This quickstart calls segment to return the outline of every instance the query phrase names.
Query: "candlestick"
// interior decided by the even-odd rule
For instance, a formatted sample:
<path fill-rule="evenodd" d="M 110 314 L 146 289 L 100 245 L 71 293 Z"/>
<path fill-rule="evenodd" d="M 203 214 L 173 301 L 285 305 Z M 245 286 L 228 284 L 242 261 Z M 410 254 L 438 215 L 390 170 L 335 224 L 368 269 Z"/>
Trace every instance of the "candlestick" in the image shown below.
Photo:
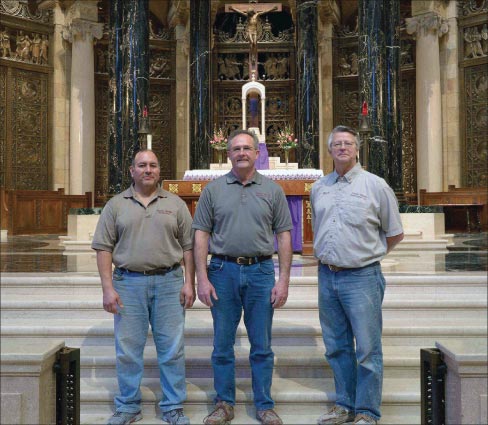
<path fill-rule="evenodd" d="M 151 134 L 147 134 L 147 149 L 151 150 L 152 148 L 152 136 Z"/>

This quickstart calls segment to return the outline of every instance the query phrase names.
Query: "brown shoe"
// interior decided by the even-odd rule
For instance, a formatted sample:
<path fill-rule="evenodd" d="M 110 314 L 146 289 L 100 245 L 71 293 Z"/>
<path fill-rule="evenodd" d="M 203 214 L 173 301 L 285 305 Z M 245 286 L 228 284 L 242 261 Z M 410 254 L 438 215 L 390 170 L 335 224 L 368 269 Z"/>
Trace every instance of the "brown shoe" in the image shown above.
<path fill-rule="evenodd" d="M 223 401 L 221 401 L 216 404 L 216 407 L 211 414 L 204 418 L 203 423 L 206 425 L 225 425 L 230 424 L 234 416 L 234 410 L 233 406 Z"/>
<path fill-rule="evenodd" d="M 256 419 L 257 419 L 264 425 L 282 425 L 283 423 L 281 419 L 276 412 L 272 409 L 267 409 L 269 410 L 258 410 L 256 413 Z"/>

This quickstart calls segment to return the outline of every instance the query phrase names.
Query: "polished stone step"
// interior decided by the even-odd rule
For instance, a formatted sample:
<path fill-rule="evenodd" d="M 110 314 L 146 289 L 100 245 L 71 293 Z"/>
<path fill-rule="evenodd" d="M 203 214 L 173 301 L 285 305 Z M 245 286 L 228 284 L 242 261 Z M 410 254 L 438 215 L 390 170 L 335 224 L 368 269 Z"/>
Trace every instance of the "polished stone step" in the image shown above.
<path fill-rule="evenodd" d="M 334 404 L 335 395 L 332 378 L 273 378 L 272 395 L 276 404 L 275 408 L 287 424 L 315 424 L 317 417 Z M 384 378 L 382 406 L 383 418 L 380 424 L 420 424 L 420 410 L 419 406 L 420 390 L 417 379 L 392 379 Z M 104 423 L 112 413 L 112 399 L 117 390 L 116 382 L 112 379 L 81 379 L 81 401 L 82 423 Z M 184 408 L 193 423 L 201 423 L 203 419 L 212 409 L 214 393 L 212 380 L 203 378 L 191 378 L 186 380 L 188 396 Z M 258 423 L 254 418 L 255 411 L 252 401 L 251 382 L 248 378 L 238 379 L 236 381 L 236 418 L 231 424 L 251 424 Z M 148 423 L 159 423 L 157 405 L 161 392 L 158 379 L 144 379 L 141 388 L 143 404 L 142 409 Z"/>
<path fill-rule="evenodd" d="M 325 359 L 325 349 L 323 344 L 317 346 L 274 346 L 275 360 L 274 375 L 278 377 L 295 377 L 306 378 L 331 377 L 331 371 Z M 385 377 L 392 378 L 405 378 L 420 377 L 420 348 L 412 346 L 384 346 Z M 115 350 L 113 346 L 81 346 L 80 350 L 81 364 L 81 377 L 89 377 L 95 375 L 100 378 L 115 378 Z M 186 345 L 185 352 L 187 377 L 192 378 L 212 377 L 211 357 L 212 347 Z M 236 362 L 236 377 L 250 377 L 249 357 L 249 346 L 235 346 Z M 154 346 L 147 346 L 144 352 L 144 378 L 159 378 L 159 371 L 156 358 L 156 351 Z"/>

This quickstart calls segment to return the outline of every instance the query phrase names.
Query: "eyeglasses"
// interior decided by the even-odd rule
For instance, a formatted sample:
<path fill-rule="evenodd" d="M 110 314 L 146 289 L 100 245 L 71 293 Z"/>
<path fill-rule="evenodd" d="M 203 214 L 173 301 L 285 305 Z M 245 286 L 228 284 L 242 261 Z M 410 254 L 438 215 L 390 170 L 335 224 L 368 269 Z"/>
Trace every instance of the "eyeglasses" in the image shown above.
<path fill-rule="evenodd" d="M 331 143 L 331 147 L 335 149 L 340 148 L 343 146 L 346 148 L 350 148 L 355 145 L 355 142 L 347 141 L 343 141 L 339 142 L 335 142 Z"/>
<path fill-rule="evenodd" d="M 254 149 L 253 147 L 249 146 L 244 146 L 240 147 L 234 147 L 229 150 L 229 152 L 234 153 L 238 153 L 242 151 L 246 152 L 244 153 L 249 153 L 253 151 Z"/>

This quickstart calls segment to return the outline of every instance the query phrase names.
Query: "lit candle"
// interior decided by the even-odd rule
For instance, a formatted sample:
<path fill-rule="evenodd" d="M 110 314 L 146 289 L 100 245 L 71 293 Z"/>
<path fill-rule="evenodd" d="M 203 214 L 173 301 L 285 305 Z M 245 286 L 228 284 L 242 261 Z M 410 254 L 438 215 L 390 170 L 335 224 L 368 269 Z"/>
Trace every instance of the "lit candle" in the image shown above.
<path fill-rule="evenodd" d="M 151 150 L 152 148 L 152 136 L 151 134 L 147 134 L 147 149 Z"/>
<path fill-rule="evenodd" d="M 368 114 L 368 109 L 367 102 L 365 101 L 363 101 L 362 110 L 362 115 L 365 116 Z"/>

